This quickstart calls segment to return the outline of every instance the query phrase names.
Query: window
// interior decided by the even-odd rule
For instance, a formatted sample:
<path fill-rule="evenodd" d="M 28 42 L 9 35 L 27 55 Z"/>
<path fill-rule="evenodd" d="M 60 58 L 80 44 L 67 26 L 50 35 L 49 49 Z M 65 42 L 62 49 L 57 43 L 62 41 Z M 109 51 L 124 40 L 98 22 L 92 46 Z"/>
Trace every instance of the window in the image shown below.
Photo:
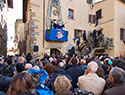
<path fill-rule="evenodd" d="M 125 3 L 125 0 L 120 0 L 124 3 Z"/>
<path fill-rule="evenodd" d="M 70 19 L 74 19 L 74 10 L 72 9 L 68 9 L 68 16 Z"/>
<path fill-rule="evenodd" d="M 92 4 L 93 0 L 87 0 L 88 5 L 89 4 Z"/>
<path fill-rule="evenodd" d="M 120 40 L 125 40 L 125 29 L 121 28 L 120 31 Z"/>
<path fill-rule="evenodd" d="M 74 38 L 81 37 L 82 37 L 82 30 L 75 29 L 74 31 L 75 33 L 74 34 Z"/>
<path fill-rule="evenodd" d="M 102 9 L 101 9 L 97 11 L 96 12 L 96 19 L 98 19 L 102 18 Z"/>
<path fill-rule="evenodd" d="M 89 13 L 89 23 L 95 23 L 96 16 L 94 15 L 90 15 Z"/>
<path fill-rule="evenodd" d="M 13 0 L 8 0 L 8 6 L 9 8 L 13 8 Z"/>

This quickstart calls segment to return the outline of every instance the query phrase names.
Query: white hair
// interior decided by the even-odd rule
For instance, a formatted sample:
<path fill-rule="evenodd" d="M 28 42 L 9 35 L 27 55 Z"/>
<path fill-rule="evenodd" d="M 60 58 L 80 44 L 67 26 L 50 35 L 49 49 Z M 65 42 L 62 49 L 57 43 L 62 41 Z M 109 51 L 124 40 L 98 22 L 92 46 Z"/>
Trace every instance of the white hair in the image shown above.
<path fill-rule="evenodd" d="M 52 56 L 51 58 L 50 56 L 49 61 L 52 62 L 53 60 Z"/>
<path fill-rule="evenodd" d="M 19 63 L 24 63 L 25 62 L 25 58 L 23 57 L 19 57 L 18 60 Z"/>
<path fill-rule="evenodd" d="M 89 68 L 91 72 L 95 72 L 94 73 L 96 72 L 98 68 L 98 64 L 94 61 L 90 61 L 92 62 L 88 63 L 88 67 L 86 68 Z"/>
<path fill-rule="evenodd" d="M 32 69 L 38 70 L 39 71 L 40 70 L 39 66 L 35 65 Z"/>

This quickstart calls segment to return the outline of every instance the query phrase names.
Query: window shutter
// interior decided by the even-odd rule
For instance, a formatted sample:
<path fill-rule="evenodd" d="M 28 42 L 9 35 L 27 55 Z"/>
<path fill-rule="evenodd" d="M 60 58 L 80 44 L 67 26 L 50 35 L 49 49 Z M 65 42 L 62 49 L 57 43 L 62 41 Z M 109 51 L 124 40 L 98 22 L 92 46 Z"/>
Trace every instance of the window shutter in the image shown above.
<path fill-rule="evenodd" d="M 91 24 L 95 23 L 96 16 L 94 15 L 90 15 L 89 13 L 89 23 L 93 23 Z"/>
<path fill-rule="evenodd" d="M 98 19 L 102 18 L 102 9 L 101 9 L 97 11 L 96 12 L 96 19 Z"/>
<path fill-rule="evenodd" d="M 77 30 L 75 28 L 74 33 L 74 38 L 78 37 L 77 36 Z"/>
<path fill-rule="evenodd" d="M 122 38 L 123 32 L 121 27 L 120 32 L 120 40 L 123 40 L 123 36 Z"/>
<path fill-rule="evenodd" d="M 125 29 L 121 28 L 120 31 L 120 40 L 125 40 Z"/>
<path fill-rule="evenodd" d="M 91 15 L 89 15 L 89 23 L 91 23 Z"/>
<path fill-rule="evenodd" d="M 125 29 L 123 29 L 123 39 L 125 42 Z"/>
<path fill-rule="evenodd" d="M 93 22 L 94 24 L 96 20 L 96 16 L 94 15 L 93 15 Z"/>

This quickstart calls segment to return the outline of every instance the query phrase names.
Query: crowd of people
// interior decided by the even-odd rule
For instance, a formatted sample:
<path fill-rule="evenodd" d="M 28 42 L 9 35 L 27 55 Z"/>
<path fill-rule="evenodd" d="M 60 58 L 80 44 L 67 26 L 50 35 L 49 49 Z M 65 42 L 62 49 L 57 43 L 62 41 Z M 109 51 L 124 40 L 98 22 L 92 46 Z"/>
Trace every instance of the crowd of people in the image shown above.
<path fill-rule="evenodd" d="M 95 55 L 91 57 L 78 54 L 75 54 L 71 56 L 67 55 L 69 54 L 60 55 L 56 55 L 48 56 L 46 53 L 43 58 L 37 57 L 33 57 L 30 53 L 26 56 L 23 54 L 19 56 L 6 56 L 8 57 L 1 56 L 0 59 L 0 95 L 90 95 L 88 94 L 95 95 L 125 95 L 125 57 L 117 57 L 113 58 L 106 55 L 101 55 L 97 56 Z"/>

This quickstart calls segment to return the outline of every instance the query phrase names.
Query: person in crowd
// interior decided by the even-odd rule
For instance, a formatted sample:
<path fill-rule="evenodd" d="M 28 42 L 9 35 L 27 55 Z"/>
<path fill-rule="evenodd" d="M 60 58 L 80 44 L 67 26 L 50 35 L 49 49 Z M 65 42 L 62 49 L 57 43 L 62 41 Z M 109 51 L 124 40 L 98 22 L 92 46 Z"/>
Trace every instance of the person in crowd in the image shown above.
<path fill-rule="evenodd" d="M 72 62 L 70 62 L 74 56 L 73 54 L 73 57 L 70 58 L 67 54 L 63 57 L 65 58 L 62 60 L 65 65 L 65 70 L 68 70 L 71 66 L 72 68 L 72 64 L 69 64 Z"/>
<path fill-rule="evenodd" d="M 16 69 L 13 63 L 13 61 L 11 57 L 10 56 L 7 60 L 7 64 L 9 65 L 3 66 L 5 67 L 1 70 L 1 74 L 2 74 L 9 77 L 14 77 L 12 76 L 16 74 Z"/>
<path fill-rule="evenodd" d="M 97 31 L 95 30 L 93 30 L 92 36 L 94 44 L 94 47 L 96 47 L 97 43 Z"/>
<path fill-rule="evenodd" d="M 105 73 L 105 79 L 107 79 L 110 71 L 112 67 L 112 62 L 108 56 L 107 58 L 105 58 L 103 62 L 105 63 L 102 65 L 102 67 Z"/>
<path fill-rule="evenodd" d="M 69 56 L 68 55 L 64 55 L 63 63 L 65 64 L 69 64 L 68 63 Z"/>
<path fill-rule="evenodd" d="M 81 67 L 84 71 L 85 70 L 87 69 L 86 60 L 85 59 L 81 59 L 80 62 Z"/>
<path fill-rule="evenodd" d="M 78 80 L 78 86 L 81 90 L 85 90 L 89 92 L 93 92 L 94 94 L 95 95 L 100 95 L 102 92 L 104 88 L 105 84 L 105 80 L 97 75 L 96 72 L 98 68 L 98 64 L 94 61 L 92 61 L 87 65 L 87 69 L 84 74 L 84 75 L 79 77 Z"/>
<path fill-rule="evenodd" d="M 58 76 L 63 75 L 67 77 L 70 81 L 71 83 L 72 81 L 72 79 L 70 75 L 68 74 L 67 73 L 64 69 L 64 63 L 62 62 L 61 61 L 58 65 L 58 66 L 54 71 L 49 77 L 49 78 L 45 83 L 46 86 L 50 88 L 50 91 L 51 89 L 54 93 L 55 92 L 54 83 L 55 80 Z"/>
<path fill-rule="evenodd" d="M 2 60 L 2 58 L 0 58 L 0 74 L 1 72 L 1 71 L 5 65 L 4 64 Z"/>
<path fill-rule="evenodd" d="M 32 69 L 32 64 L 28 63 L 26 64 L 25 65 L 25 71 L 22 72 L 28 72 L 28 70 Z"/>
<path fill-rule="evenodd" d="M 112 64 L 114 68 L 116 66 L 122 68 L 124 71 L 125 69 L 125 60 L 122 60 L 117 59 L 113 60 L 113 64 Z"/>
<path fill-rule="evenodd" d="M 25 58 L 23 57 L 19 57 L 18 60 L 18 64 L 16 66 L 17 72 L 19 73 L 25 70 Z"/>
<path fill-rule="evenodd" d="M 105 79 L 104 70 L 100 67 L 98 67 L 98 70 L 96 72 L 97 75 L 102 78 Z"/>
<path fill-rule="evenodd" d="M 36 91 L 39 95 L 54 95 L 54 93 L 53 92 L 49 90 L 49 88 L 44 85 L 44 81 L 47 79 L 48 73 L 44 70 L 42 70 L 42 69 L 38 71 L 39 70 L 31 69 L 27 72 L 32 75 L 31 76 L 31 77 L 33 81 L 33 84 L 32 82 L 34 89 L 35 87 Z"/>
<path fill-rule="evenodd" d="M 3 68 L 4 66 L 2 58 L 0 58 L 0 68 Z"/>
<path fill-rule="evenodd" d="M 124 95 L 125 93 L 125 89 L 124 91 L 125 87 L 125 71 L 121 68 L 117 67 L 113 67 L 110 72 L 109 75 L 108 79 L 110 82 L 111 83 L 109 87 L 107 87 L 107 88 L 103 93 L 103 95 Z"/>
<path fill-rule="evenodd" d="M 11 82 L 13 79 L 12 77 L 5 76 L 1 74 L 0 75 L 0 91 L 2 91 L 6 93 L 9 87 Z M 1 95 L 1 94 L 0 93 L 0 95 Z"/>
<path fill-rule="evenodd" d="M 49 77 L 54 71 L 54 65 L 51 63 L 49 63 L 45 65 L 44 69 L 44 71 L 45 69 L 48 74 Z"/>
<path fill-rule="evenodd" d="M 0 95 L 6 95 L 4 92 L 0 91 Z"/>
<path fill-rule="evenodd" d="M 13 64 L 16 66 L 18 62 L 17 57 L 18 56 L 13 56 Z"/>
<path fill-rule="evenodd" d="M 55 95 L 72 95 L 74 94 L 70 91 L 71 87 L 71 84 L 69 80 L 66 76 L 58 76 L 55 81 L 54 84 L 55 89 L 56 91 Z"/>
<path fill-rule="evenodd" d="M 52 64 L 53 59 L 51 56 L 49 59 L 50 64 L 51 62 Z"/>
<path fill-rule="evenodd" d="M 52 64 L 55 66 L 57 65 L 57 58 L 53 58 Z"/>
<path fill-rule="evenodd" d="M 33 93 L 25 92 L 21 92 L 23 93 L 19 93 L 19 95 L 35 95 Z M 37 94 L 36 93 L 36 95 L 37 95 Z"/>
<path fill-rule="evenodd" d="M 84 40 L 86 44 L 87 41 L 86 36 L 86 31 L 84 29 L 83 34 L 83 42 Z"/>
<path fill-rule="evenodd" d="M 43 65 L 40 59 L 40 57 L 37 57 L 35 60 L 35 65 L 39 66 L 41 70 L 43 67 Z"/>
<path fill-rule="evenodd" d="M 20 73 L 14 76 L 14 77 L 7 92 L 7 95 L 19 95 L 19 93 L 25 93 L 23 92 L 33 93 L 33 95 L 35 95 L 35 91 L 32 85 L 32 81 L 30 75 L 29 74 L 24 72 L 25 73 Z"/>
<path fill-rule="evenodd" d="M 40 71 L 40 70 L 39 66 L 35 65 L 35 66 L 31 68 L 39 71 Z"/>
<path fill-rule="evenodd" d="M 21 64 L 25 63 L 25 58 L 23 57 L 19 57 L 18 59 L 18 63 Z"/>
<path fill-rule="evenodd" d="M 31 53 L 27 53 L 29 54 L 26 56 L 27 63 L 30 63 L 31 59 L 32 61 L 32 57 Z"/>
<path fill-rule="evenodd" d="M 48 62 L 49 64 L 49 59 L 48 61 L 49 57 L 47 54 L 45 54 L 43 59 L 42 60 L 43 66 L 45 66 Z"/>
<path fill-rule="evenodd" d="M 80 67 L 78 64 L 78 59 L 74 57 L 73 59 L 72 57 L 70 64 L 73 66 L 71 67 L 67 70 L 67 72 L 72 78 L 73 89 L 76 88 L 77 88 L 78 77 L 84 74 L 84 70 L 81 68 Z"/>
<path fill-rule="evenodd" d="M 21 53 L 20 57 L 24 57 L 25 58 L 26 57 L 24 53 Z"/>

